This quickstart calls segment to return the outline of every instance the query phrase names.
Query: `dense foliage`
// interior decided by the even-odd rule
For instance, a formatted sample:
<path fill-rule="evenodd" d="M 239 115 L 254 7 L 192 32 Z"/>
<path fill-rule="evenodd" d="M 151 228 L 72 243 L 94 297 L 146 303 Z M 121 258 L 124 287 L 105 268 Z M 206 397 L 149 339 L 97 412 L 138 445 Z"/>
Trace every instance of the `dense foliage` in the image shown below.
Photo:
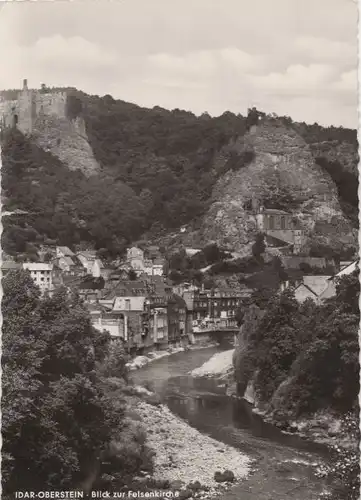
<path fill-rule="evenodd" d="M 159 107 L 147 109 L 107 96 L 89 96 L 74 89 L 53 89 L 69 91 L 66 108 L 69 120 L 80 116 L 84 119 L 90 144 L 102 171 L 88 179 L 80 172 L 71 172 L 54 156 L 38 148 L 14 129 L 4 136 L 2 152 L 3 166 L 2 174 L 3 193 L 7 200 L 6 209 L 21 208 L 32 213 L 26 217 L 6 219 L 5 223 L 4 250 L 10 254 L 21 253 L 34 257 L 36 246 L 48 238 L 71 247 L 79 243 L 87 243 L 97 249 L 106 249 L 111 256 L 121 253 L 126 245 L 148 231 L 155 235 L 187 224 L 205 213 L 209 207 L 213 187 L 218 178 L 229 170 L 236 170 L 248 164 L 254 158 L 252 153 L 235 153 L 228 145 L 235 139 L 242 136 L 249 125 L 245 117 L 228 112 L 213 118 L 206 113 L 198 117 L 191 113 L 179 110 L 168 111 Z M 323 128 L 317 125 L 298 124 L 284 116 L 281 120 L 287 126 L 293 127 L 310 143 L 329 141 L 348 142 L 357 148 L 355 131 L 335 127 Z M 337 183 L 342 206 L 346 214 L 355 221 L 356 185 L 353 176 L 344 172 L 339 164 L 332 164 L 321 158 L 319 160 Z M 270 186 L 268 199 L 264 201 L 268 207 L 289 208 L 295 201 L 290 193 L 277 190 Z M 227 162 L 216 161 L 225 155 Z M 5 96 L 13 95 L 15 91 L 9 91 Z"/>
<path fill-rule="evenodd" d="M 5 197 L 5 206 L 6 210 L 22 209 L 29 214 L 4 218 L 4 231 L 2 243 L 4 249 L 8 254 L 23 253 L 34 255 L 36 245 L 50 239 L 64 245 L 71 247 L 85 241 L 99 249 L 106 248 L 110 253 L 118 254 L 123 251 L 127 243 L 139 236 L 144 229 L 147 216 L 147 203 L 137 196 L 130 187 L 105 175 L 101 175 L 88 179 L 79 171 L 69 171 L 57 158 L 37 147 L 16 130 L 12 130 L 6 137 L 3 144 L 2 186 Z"/>
<path fill-rule="evenodd" d="M 337 295 L 321 305 L 317 305 L 312 301 L 307 301 L 301 305 L 296 302 L 291 288 L 271 299 L 266 306 L 266 311 L 250 340 L 249 355 L 252 358 L 257 375 L 255 383 L 261 400 L 270 401 L 283 382 L 288 382 L 281 393 L 282 405 L 296 415 L 315 412 L 321 408 L 329 407 L 341 412 L 351 411 L 355 406 L 359 389 L 358 370 L 358 332 L 359 316 L 358 303 L 359 287 L 358 276 L 355 272 L 352 276 L 344 276 L 337 286 Z"/>
<path fill-rule="evenodd" d="M 315 160 L 331 177 L 337 186 L 339 199 L 342 209 L 345 214 L 352 222 L 355 227 L 358 227 L 358 178 L 357 174 L 343 169 L 342 165 L 337 161 L 330 161 L 323 157 L 320 157 Z"/>
<path fill-rule="evenodd" d="M 2 484 L 4 497 L 17 490 L 71 489 L 86 487 L 104 452 L 114 457 L 117 453 L 109 451 L 125 430 L 123 393 L 118 389 L 117 398 L 112 397 L 110 377 L 117 376 L 120 386 L 124 378 L 124 353 L 118 353 L 116 363 L 109 350 L 109 336 L 93 329 L 88 315 L 81 302 L 75 297 L 69 298 L 62 289 L 49 298 L 41 297 L 29 274 L 23 271 L 9 272 L 3 280 L 2 392 Z M 116 471 L 125 475 L 133 470 L 135 466 L 123 461 L 123 468 Z"/>
<path fill-rule="evenodd" d="M 192 256 L 187 256 L 185 249 L 182 249 L 169 255 L 167 261 L 167 268 L 169 273 L 169 277 L 176 283 L 181 283 L 182 281 L 193 282 L 199 285 L 203 280 L 203 274 L 201 270 L 209 267 L 217 264 L 222 265 L 225 259 L 232 257 L 229 253 L 221 249 L 215 244 L 209 244 L 199 252 Z"/>

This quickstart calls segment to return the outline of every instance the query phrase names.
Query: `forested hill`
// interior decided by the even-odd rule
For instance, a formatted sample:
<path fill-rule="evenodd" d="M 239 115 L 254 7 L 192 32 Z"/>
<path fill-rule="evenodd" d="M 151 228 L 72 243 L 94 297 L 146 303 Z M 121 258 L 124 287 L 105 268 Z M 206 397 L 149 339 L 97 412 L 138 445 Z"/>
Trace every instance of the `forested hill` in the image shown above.
<path fill-rule="evenodd" d="M 72 172 L 54 156 L 38 147 L 14 129 L 3 136 L 3 188 L 8 209 L 20 208 L 33 213 L 26 218 L 5 223 L 4 248 L 10 253 L 27 251 L 26 246 L 49 238 L 70 246 L 83 241 L 116 254 L 151 228 L 154 235 L 178 228 L 205 214 L 210 205 L 212 190 L 217 180 L 229 170 L 240 168 L 251 160 L 247 155 L 231 156 L 221 170 L 217 169 L 217 160 L 234 140 L 244 135 L 246 130 L 246 117 L 228 112 L 214 119 L 206 113 L 198 117 L 189 112 L 178 110 L 168 111 L 159 107 L 148 109 L 106 96 L 90 96 L 71 89 L 68 99 L 68 119 L 82 116 L 85 122 L 89 143 L 102 171 L 87 179 L 81 172 Z M 357 210 L 357 196 L 354 192 L 357 185 L 357 136 L 354 130 L 333 127 L 323 128 L 318 125 L 298 124 L 287 117 L 281 119 L 287 127 L 295 128 L 311 146 L 315 159 L 323 161 L 325 175 L 331 175 L 337 184 L 340 198 L 345 198 L 346 211 L 354 218 Z M 5 231 L 9 224 L 16 227 L 16 238 Z"/>

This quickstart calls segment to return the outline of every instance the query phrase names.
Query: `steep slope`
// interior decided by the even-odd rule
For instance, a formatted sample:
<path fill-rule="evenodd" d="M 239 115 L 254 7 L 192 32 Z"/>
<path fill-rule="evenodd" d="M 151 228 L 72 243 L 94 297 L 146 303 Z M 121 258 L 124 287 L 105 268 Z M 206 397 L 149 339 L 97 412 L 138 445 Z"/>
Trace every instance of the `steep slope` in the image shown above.
<path fill-rule="evenodd" d="M 345 245 L 354 243 L 353 228 L 342 212 L 338 197 L 337 187 L 328 173 L 316 163 L 310 147 L 300 135 L 291 127 L 287 127 L 279 121 L 264 119 L 253 133 L 248 133 L 231 144 L 229 148 L 228 158 L 217 159 L 217 168 L 223 168 L 219 164 L 229 161 L 229 156 L 233 155 L 234 168 L 226 172 L 215 184 L 212 195 L 212 205 L 203 220 L 201 233 L 222 245 L 228 245 L 236 250 L 240 250 L 253 242 L 257 231 L 255 215 L 252 209 L 252 202 L 257 202 L 271 208 L 278 208 L 289 211 L 299 219 L 308 235 L 330 245 Z M 253 156 L 252 160 L 244 166 L 243 158 L 246 153 Z M 237 158 L 242 158 L 241 164 L 237 170 Z"/>
<path fill-rule="evenodd" d="M 87 176 L 93 175 L 100 171 L 100 167 L 94 156 L 93 152 L 88 140 L 84 119 L 80 117 L 71 120 L 67 118 L 61 117 L 44 115 L 37 117 L 34 126 L 33 137 L 37 145 L 45 150 L 50 152 L 64 163 L 71 170 L 80 170 Z"/>

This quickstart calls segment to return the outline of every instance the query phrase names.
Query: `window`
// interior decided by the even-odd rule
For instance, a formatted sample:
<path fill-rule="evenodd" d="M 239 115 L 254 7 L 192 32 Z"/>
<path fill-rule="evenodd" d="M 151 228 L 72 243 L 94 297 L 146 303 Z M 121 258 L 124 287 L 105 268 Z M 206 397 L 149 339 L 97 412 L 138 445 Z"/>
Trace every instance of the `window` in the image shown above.
<path fill-rule="evenodd" d="M 269 229 L 272 230 L 274 229 L 274 218 L 273 216 L 269 216 L 268 220 L 269 222 Z"/>
<path fill-rule="evenodd" d="M 286 223 L 285 216 L 281 216 L 281 229 L 286 229 Z"/>

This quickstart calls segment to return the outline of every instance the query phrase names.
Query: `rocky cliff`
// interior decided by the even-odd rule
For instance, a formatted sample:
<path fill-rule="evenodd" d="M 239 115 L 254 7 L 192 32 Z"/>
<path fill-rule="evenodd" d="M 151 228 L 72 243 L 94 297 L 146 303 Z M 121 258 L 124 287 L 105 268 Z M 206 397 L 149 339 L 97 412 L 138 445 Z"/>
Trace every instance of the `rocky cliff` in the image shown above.
<path fill-rule="evenodd" d="M 229 246 L 238 251 L 245 251 L 253 243 L 257 229 L 255 216 L 252 207 L 252 201 L 266 206 L 280 208 L 288 211 L 300 220 L 302 226 L 308 236 L 320 240 L 323 244 L 342 245 L 353 244 L 356 240 L 356 235 L 349 221 L 343 214 L 338 197 L 337 187 L 330 176 L 315 161 L 315 153 L 305 141 L 294 129 L 274 120 L 266 119 L 251 131 L 227 145 L 215 159 L 214 168 L 219 171 L 228 170 L 218 180 L 213 189 L 211 206 L 204 218 L 201 231 L 202 236 L 215 241 L 219 244 Z M 227 163 L 232 161 L 232 168 L 227 170 Z M 245 155 L 251 160 L 245 164 Z"/>
<path fill-rule="evenodd" d="M 72 170 L 81 170 L 85 175 L 89 176 L 99 172 L 100 167 L 94 156 L 92 149 L 88 141 L 84 120 L 80 117 L 72 120 L 65 118 L 61 118 L 54 115 L 39 115 L 34 124 L 32 135 L 37 145 L 45 150 L 50 152 L 57 157 Z"/>

